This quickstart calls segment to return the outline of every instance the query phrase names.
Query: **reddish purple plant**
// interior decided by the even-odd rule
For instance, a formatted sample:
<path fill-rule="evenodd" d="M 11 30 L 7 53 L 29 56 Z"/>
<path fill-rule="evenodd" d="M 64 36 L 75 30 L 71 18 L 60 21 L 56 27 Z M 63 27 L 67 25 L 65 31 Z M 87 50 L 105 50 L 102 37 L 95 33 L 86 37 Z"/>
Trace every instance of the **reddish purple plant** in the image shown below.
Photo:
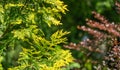
<path fill-rule="evenodd" d="M 66 48 L 72 49 L 80 51 L 85 52 L 86 56 L 87 57 L 91 57 L 91 53 L 94 53 L 92 54 L 97 53 L 104 54 L 103 57 L 101 57 L 103 63 L 101 63 L 101 66 L 104 66 L 111 70 L 119 70 L 120 68 L 120 39 L 119 41 L 120 37 L 120 24 L 115 24 L 114 22 L 110 22 L 103 16 L 94 11 L 91 13 L 93 14 L 95 19 L 97 20 L 93 21 L 95 20 L 86 19 L 87 25 L 89 26 L 82 26 L 78 25 L 77 28 L 80 30 L 86 31 L 87 32 L 92 35 L 93 35 L 94 38 L 93 39 L 89 39 L 89 38 L 85 40 L 78 43 L 79 44 L 71 43 L 68 45 L 64 45 L 65 49 Z M 120 13 L 120 3 L 116 1 L 115 5 L 119 8 L 117 8 L 119 11 Z M 86 51 L 87 49 L 87 53 Z M 97 63 L 99 63 L 98 61 Z"/>

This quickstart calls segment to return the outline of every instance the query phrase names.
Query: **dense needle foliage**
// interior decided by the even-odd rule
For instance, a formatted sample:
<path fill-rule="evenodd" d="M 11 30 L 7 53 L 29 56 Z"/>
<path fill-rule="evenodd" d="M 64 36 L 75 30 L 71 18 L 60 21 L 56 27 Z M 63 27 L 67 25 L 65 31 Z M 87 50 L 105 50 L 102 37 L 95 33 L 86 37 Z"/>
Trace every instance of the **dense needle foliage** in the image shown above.
<path fill-rule="evenodd" d="M 5 69 L 6 70 L 61 70 L 62 67 L 68 65 L 69 65 L 69 63 L 73 61 L 73 58 L 70 53 L 69 50 L 64 50 L 60 48 L 60 44 L 65 43 L 67 39 L 66 37 L 63 37 L 67 34 L 69 34 L 69 32 L 62 30 L 52 30 L 54 27 L 62 24 L 60 21 L 61 17 L 61 13 L 64 13 L 65 15 L 65 12 L 67 9 L 63 2 L 59 0 L 0 0 L 0 62 L 1 62 L 0 66 L 1 70 Z M 47 32 L 51 31 L 52 33 L 50 34 Z"/>

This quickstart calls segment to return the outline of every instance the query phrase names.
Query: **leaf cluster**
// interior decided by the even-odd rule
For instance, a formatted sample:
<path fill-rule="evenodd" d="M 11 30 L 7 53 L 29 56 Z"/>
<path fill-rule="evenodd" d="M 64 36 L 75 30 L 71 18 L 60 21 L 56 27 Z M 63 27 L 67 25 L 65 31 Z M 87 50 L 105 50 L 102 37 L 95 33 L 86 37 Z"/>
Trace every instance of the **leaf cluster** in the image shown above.
<path fill-rule="evenodd" d="M 49 36 L 49 38 L 46 38 L 46 33 L 45 35 L 44 29 L 47 29 L 49 32 L 48 28 L 49 29 L 53 29 L 51 28 L 62 24 L 60 21 L 61 17 L 61 13 L 64 13 L 65 15 L 65 12 L 67 9 L 63 2 L 59 0 L 16 0 L 18 1 L 12 0 L 5 0 L 7 1 L 2 1 L 0 4 L 0 47 L 1 45 L 0 50 L 4 50 L 1 53 L 1 57 L 5 58 L 2 60 L 0 60 L 1 62 L 1 68 L 11 70 L 60 70 L 62 66 L 68 65 L 69 63 L 73 61 L 73 58 L 68 50 L 62 50 L 61 48 L 57 48 L 59 44 L 65 43 L 67 40 L 66 36 L 65 38 L 64 36 L 68 34 L 69 34 L 69 32 L 61 30 L 58 30 Z M 44 28 L 45 25 L 49 26 L 46 28 Z M 8 57 L 9 59 L 9 60 L 7 59 Z"/>

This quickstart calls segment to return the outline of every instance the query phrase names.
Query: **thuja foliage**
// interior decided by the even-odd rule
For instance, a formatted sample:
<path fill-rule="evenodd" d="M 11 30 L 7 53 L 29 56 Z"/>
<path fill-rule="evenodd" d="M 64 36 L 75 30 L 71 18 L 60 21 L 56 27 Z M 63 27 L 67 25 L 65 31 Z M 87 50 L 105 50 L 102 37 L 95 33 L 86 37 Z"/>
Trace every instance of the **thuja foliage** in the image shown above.
<path fill-rule="evenodd" d="M 0 64 L 0 70 L 4 69 L 7 70 L 61 70 L 61 68 L 67 65 L 74 60 L 69 51 L 70 50 L 64 50 L 60 48 L 59 44 L 66 43 L 67 38 L 63 36 L 66 36 L 64 35 L 69 34 L 69 32 L 61 30 L 58 30 L 52 34 L 48 37 L 46 37 L 48 31 L 52 30 L 53 27 L 63 24 L 60 21 L 61 17 L 61 13 L 64 13 L 65 15 L 65 12 L 67 9 L 63 2 L 59 0 L 1 0 L 0 3 Z"/>
<path fill-rule="evenodd" d="M 80 70 L 84 69 L 93 70 L 93 69 L 98 70 L 119 70 L 120 68 L 120 24 L 116 24 L 113 22 L 109 22 L 109 20 L 105 18 L 105 17 L 98 13 L 94 11 L 92 13 L 94 17 L 94 20 L 88 19 L 86 19 L 87 25 L 85 26 L 80 25 L 76 27 L 79 28 L 77 29 L 88 32 L 88 33 L 93 36 L 92 37 L 88 37 L 82 41 L 81 40 L 78 44 L 74 43 L 70 43 L 69 45 L 66 45 L 63 47 L 76 50 L 81 52 L 83 56 L 83 59 L 79 60 L 76 61 L 79 62 L 81 66 Z M 120 11 L 120 4 L 117 0 L 115 3 L 115 6 L 116 4 L 118 15 Z"/>

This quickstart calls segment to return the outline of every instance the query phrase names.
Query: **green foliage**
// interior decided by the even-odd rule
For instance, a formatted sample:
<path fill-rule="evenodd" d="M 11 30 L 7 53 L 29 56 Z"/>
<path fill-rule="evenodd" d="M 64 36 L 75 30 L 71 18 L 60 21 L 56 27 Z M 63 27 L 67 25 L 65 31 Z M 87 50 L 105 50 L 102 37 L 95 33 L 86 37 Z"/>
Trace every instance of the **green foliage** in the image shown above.
<path fill-rule="evenodd" d="M 69 63 L 73 61 L 73 58 L 68 50 L 64 50 L 60 48 L 57 48 L 59 44 L 66 43 L 67 39 L 66 37 L 63 37 L 69 33 L 69 32 L 61 30 L 58 30 L 49 36 L 47 38 L 47 31 L 48 31 L 57 25 L 61 25 L 62 24 L 60 21 L 61 17 L 61 13 L 64 13 L 65 15 L 65 12 L 67 9 L 63 2 L 59 0 L 17 0 L 9 0 L 3 1 L 5 0 L 1 1 L 0 2 L 0 47 L 1 45 L 0 50 L 4 50 L 5 51 L 1 52 L 1 58 L 0 62 L 2 63 L 0 66 L 2 68 L 10 70 L 61 70 L 61 67 L 68 65 L 69 65 Z M 46 29 L 46 32 L 43 30 Z M 46 25 L 47 23 L 48 27 Z M 4 60 L 1 59 L 4 58 Z"/>
<path fill-rule="evenodd" d="M 67 49 L 66 51 L 59 48 L 57 49 L 58 48 L 51 50 L 48 51 L 50 52 L 47 51 L 43 53 L 43 52 L 37 50 L 33 47 L 30 48 L 32 49 L 28 49 L 24 48 L 21 50 L 24 50 L 20 53 L 20 57 L 18 61 L 18 62 L 20 65 L 13 68 L 9 68 L 9 70 L 25 70 L 23 69 L 27 70 L 25 69 L 30 70 L 61 70 L 61 66 L 65 66 L 69 64 L 69 62 L 72 62 L 73 58 L 72 59 L 71 55 Z"/>
<path fill-rule="evenodd" d="M 68 70 L 76 68 L 80 68 L 80 64 L 75 62 L 72 63 L 65 68 L 61 69 L 64 70 Z"/>
<path fill-rule="evenodd" d="M 2 64 L 1 63 L 3 59 L 3 56 L 1 56 L 3 50 L 0 50 L 0 70 L 3 70 Z"/>
<path fill-rule="evenodd" d="M 104 0 L 106 1 L 98 2 L 96 4 L 96 8 L 95 9 L 100 13 L 104 12 L 106 8 L 109 10 L 111 10 L 113 3 L 112 5 L 113 1 L 114 0 Z"/>
<path fill-rule="evenodd" d="M 63 30 L 58 30 L 60 31 L 55 32 L 51 37 L 52 44 L 55 45 L 62 43 L 62 42 L 67 40 L 67 38 L 62 38 L 63 36 L 69 33 L 70 32 L 63 32 Z"/>

